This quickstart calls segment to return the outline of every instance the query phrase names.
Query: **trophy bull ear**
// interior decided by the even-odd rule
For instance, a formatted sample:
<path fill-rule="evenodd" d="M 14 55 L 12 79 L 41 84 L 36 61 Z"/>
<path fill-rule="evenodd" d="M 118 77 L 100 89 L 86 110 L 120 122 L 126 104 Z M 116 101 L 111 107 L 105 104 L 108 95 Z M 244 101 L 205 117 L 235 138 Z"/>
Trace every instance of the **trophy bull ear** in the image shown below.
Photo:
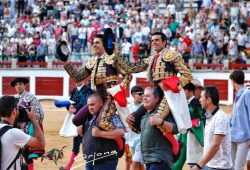
<path fill-rule="evenodd" d="M 108 55 L 112 55 L 114 51 L 115 47 L 114 43 L 115 41 L 115 35 L 114 35 L 112 30 L 111 28 L 107 28 L 104 33 L 103 41 L 103 45 L 105 50 Z"/>
<path fill-rule="evenodd" d="M 70 56 L 71 52 L 70 47 L 69 48 L 68 44 L 66 40 L 58 40 L 56 46 L 56 58 L 57 58 L 62 61 L 65 62 L 67 61 L 69 56 Z"/>

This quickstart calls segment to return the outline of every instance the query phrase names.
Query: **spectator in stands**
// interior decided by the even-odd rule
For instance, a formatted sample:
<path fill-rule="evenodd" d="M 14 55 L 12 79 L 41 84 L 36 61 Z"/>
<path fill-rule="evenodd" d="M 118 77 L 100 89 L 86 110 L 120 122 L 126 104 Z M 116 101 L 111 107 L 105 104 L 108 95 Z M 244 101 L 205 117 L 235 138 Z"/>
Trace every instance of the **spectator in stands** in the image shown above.
<path fill-rule="evenodd" d="M 135 61 L 139 61 L 140 57 L 139 52 L 139 45 L 137 41 L 135 41 L 135 45 L 134 43 L 131 48 L 133 60 Z"/>
<path fill-rule="evenodd" d="M 71 47 L 73 48 L 74 47 L 74 43 L 78 38 L 78 28 L 75 22 L 71 28 L 70 27 L 69 33 L 71 36 Z M 79 51 L 80 53 L 80 50 Z"/>
<path fill-rule="evenodd" d="M 245 50 L 245 46 L 248 40 L 246 34 L 245 34 L 243 29 L 240 29 L 239 33 L 236 38 L 237 39 L 238 51 L 244 51 Z"/>
<path fill-rule="evenodd" d="M 206 56 L 206 55 L 203 45 L 197 40 L 199 39 L 195 39 L 193 43 L 192 42 L 191 53 L 191 57 L 196 61 L 194 62 L 201 63 Z"/>
<path fill-rule="evenodd" d="M 76 39 L 74 42 L 73 47 L 73 52 L 76 53 L 80 53 L 81 49 L 81 44 L 79 40 L 80 39 Z"/>
<path fill-rule="evenodd" d="M 48 56 L 53 62 L 55 58 L 56 48 L 56 43 L 55 34 L 52 34 L 50 38 L 49 38 L 47 43 L 48 49 Z"/>
<path fill-rule="evenodd" d="M 139 49 L 140 59 L 142 59 L 146 57 L 147 53 L 148 46 L 143 39 L 142 43 L 139 44 Z"/>
<path fill-rule="evenodd" d="M 191 2 L 189 5 L 189 8 L 187 12 L 187 15 L 190 23 L 193 23 L 195 21 L 196 11 Z"/>
<path fill-rule="evenodd" d="M 128 61 L 129 63 L 130 61 L 131 48 L 132 46 L 130 42 L 128 42 L 127 38 L 124 38 L 123 42 L 121 48 L 122 46 L 122 51 L 121 52 L 125 59 L 126 58 Z"/>
<path fill-rule="evenodd" d="M 176 0 L 174 1 L 175 5 L 175 14 L 176 16 L 175 17 L 177 22 L 181 23 L 182 21 L 182 17 L 184 9 L 184 0 Z"/>
<path fill-rule="evenodd" d="M 78 38 L 80 42 L 83 53 L 84 52 L 86 51 L 87 36 L 87 32 L 86 25 L 83 23 L 82 23 L 78 30 Z"/>
<path fill-rule="evenodd" d="M 239 3 L 227 1 L 222 3 L 219 1 L 203 0 L 202 8 L 197 15 L 192 3 L 188 4 L 191 8 L 187 13 L 183 13 L 184 9 L 184 0 L 175 0 L 174 3 L 167 1 L 168 7 L 168 12 L 169 16 L 163 16 L 167 13 L 161 11 L 162 2 L 165 7 L 165 1 L 154 2 L 148 1 L 141 3 L 136 1 L 136 3 L 126 2 L 121 3 L 113 1 L 112 3 L 99 3 L 102 4 L 83 2 L 78 3 L 72 2 L 56 2 L 53 8 L 52 1 L 42 2 L 28 0 L 28 4 L 33 6 L 26 7 L 27 11 L 19 16 L 12 15 L 14 10 L 10 9 L 5 1 L 0 6 L 0 19 L 1 17 L 1 8 L 3 17 L 2 24 L 8 28 L 5 32 L 10 37 L 15 36 L 18 31 L 24 35 L 24 38 L 28 37 L 28 32 L 33 37 L 36 32 L 39 32 L 39 40 L 41 35 L 46 34 L 46 41 L 48 41 L 53 31 L 55 34 L 55 39 L 58 40 L 62 35 L 62 25 L 64 29 L 63 37 L 69 40 L 72 47 L 75 40 L 71 35 L 76 35 L 80 40 L 82 51 L 86 51 L 84 41 L 88 41 L 94 31 L 101 32 L 100 27 L 105 28 L 111 27 L 118 36 L 120 45 L 123 43 L 122 39 L 124 35 L 132 45 L 135 40 L 131 41 L 131 36 L 135 37 L 140 44 L 143 39 L 147 43 L 149 32 L 163 31 L 169 37 L 174 37 L 175 32 L 181 35 L 187 34 L 193 41 L 199 31 L 201 36 L 204 41 L 203 46 L 205 51 L 207 51 L 205 44 L 209 36 L 206 32 L 208 29 L 215 38 L 216 43 L 223 38 L 223 34 L 218 33 L 218 29 L 227 32 L 229 27 L 230 37 L 237 37 L 237 45 L 242 47 L 243 41 L 240 41 L 240 29 L 244 29 L 245 34 L 250 22 L 247 3 L 244 1 L 239 10 Z M 224 41 L 223 49 L 226 56 L 227 51 L 227 45 L 228 41 Z M 79 32 L 80 26 L 86 26 L 87 31 Z M 180 23 L 183 28 L 177 29 L 175 22 Z M 76 34 L 72 34 L 71 29 L 76 29 L 79 28 Z M 91 52 L 89 40 L 88 52 Z M 168 27 L 170 25 L 171 35 L 169 33 Z M 118 27 L 115 23 L 121 23 Z M 120 31 L 121 27 L 125 32 Z M 179 18 L 182 14 L 184 18 Z M 12 29 L 11 24 L 15 26 Z M 12 0 L 9 2 L 13 5 Z M 137 30 L 139 26 L 139 34 Z M 27 44 L 30 45 L 30 40 Z M 80 21 L 80 15 L 82 18 Z M 209 18 L 207 17 L 209 13 Z"/>
<path fill-rule="evenodd" d="M 214 61 L 214 56 L 216 48 L 216 46 L 215 41 L 213 37 L 211 37 L 209 43 L 208 41 L 207 49 L 207 53 L 208 63 L 212 63 L 213 59 Z"/>
<path fill-rule="evenodd" d="M 229 60 L 232 61 L 236 60 L 236 59 L 238 56 L 238 52 L 237 41 L 235 36 L 234 35 L 230 41 L 229 41 L 227 49 L 229 57 Z"/>
<path fill-rule="evenodd" d="M 45 57 L 47 54 L 47 49 L 45 44 L 43 43 L 42 43 L 38 45 L 36 50 L 37 52 L 37 61 L 41 62 L 45 62 Z"/>
<path fill-rule="evenodd" d="M 29 57 L 28 61 L 33 62 L 37 61 L 36 60 L 36 47 L 33 41 L 32 44 L 30 44 L 27 48 L 28 53 Z"/>

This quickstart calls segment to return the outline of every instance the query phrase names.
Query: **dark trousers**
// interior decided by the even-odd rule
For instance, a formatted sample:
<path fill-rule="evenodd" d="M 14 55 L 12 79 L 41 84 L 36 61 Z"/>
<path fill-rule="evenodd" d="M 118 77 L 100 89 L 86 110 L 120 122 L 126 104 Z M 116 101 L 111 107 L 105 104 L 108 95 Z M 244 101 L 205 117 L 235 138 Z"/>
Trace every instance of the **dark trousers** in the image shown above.
<path fill-rule="evenodd" d="M 172 170 L 172 168 L 170 168 L 168 164 L 164 162 L 154 162 L 156 163 L 152 163 L 146 164 L 146 170 Z"/>
<path fill-rule="evenodd" d="M 82 136 L 79 135 L 73 138 L 73 147 L 72 151 L 76 154 L 78 154 L 80 149 L 80 145 L 82 142 Z"/>

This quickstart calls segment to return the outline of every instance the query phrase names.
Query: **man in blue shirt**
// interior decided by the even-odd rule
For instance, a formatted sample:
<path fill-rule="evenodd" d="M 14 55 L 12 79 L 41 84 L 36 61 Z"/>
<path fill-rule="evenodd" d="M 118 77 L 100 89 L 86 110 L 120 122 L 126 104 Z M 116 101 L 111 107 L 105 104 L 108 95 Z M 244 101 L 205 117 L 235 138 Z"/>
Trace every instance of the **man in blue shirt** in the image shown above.
<path fill-rule="evenodd" d="M 232 157 L 234 168 L 235 169 L 240 170 L 244 170 L 244 167 L 246 163 L 246 159 L 250 146 L 250 111 L 249 113 L 250 107 L 250 92 L 246 86 L 244 84 L 244 78 L 245 80 L 244 72 L 241 70 L 236 70 L 231 73 L 229 77 L 234 88 L 236 92 L 235 100 L 234 103 L 233 112 L 230 124 L 231 128 L 232 151 Z"/>

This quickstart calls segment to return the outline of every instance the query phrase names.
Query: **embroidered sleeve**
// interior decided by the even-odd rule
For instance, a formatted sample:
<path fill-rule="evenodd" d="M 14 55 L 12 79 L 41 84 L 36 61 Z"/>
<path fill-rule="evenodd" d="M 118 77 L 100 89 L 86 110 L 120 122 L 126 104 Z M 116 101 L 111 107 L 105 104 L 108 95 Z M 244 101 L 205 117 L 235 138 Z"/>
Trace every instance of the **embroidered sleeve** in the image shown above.
<path fill-rule="evenodd" d="M 119 73 L 123 75 L 128 74 L 136 73 L 141 72 L 146 70 L 148 66 L 148 63 L 147 63 L 143 61 L 134 63 L 130 63 L 119 53 L 117 54 L 115 54 L 115 56 L 114 61 L 115 59 L 114 65 Z"/>
<path fill-rule="evenodd" d="M 173 60 L 169 61 L 175 66 L 176 70 L 177 71 L 179 72 L 181 76 L 179 77 L 181 82 L 181 86 L 183 87 L 184 86 L 192 80 L 192 75 L 190 71 L 185 64 L 185 63 L 182 57 L 180 55 L 178 56 L 173 58 Z"/>
<path fill-rule="evenodd" d="M 30 103 L 30 107 L 31 105 L 34 109 L 36 116 L 36 120 L 37 120 L 39 124 L 41 124 L 44 118 L 44 113 L 43 111 L 40 103 L 37 99 L 37 98 L 34 97 L 31 101 Z"/>
<path fill-rule="evenodd" d="M 89 67 L 89 69 L 87 66 L 88 62 L 82 69 L 78 70 L 77 69 L 74 65 L 74 64 L 70 62 L 71 63 L 66 63 L 64 66 L 64 68 L 68 73 L 71 78 L 76 82 L 80 82 L 86 78 L 91 74 L 92 68 L 93 67 Z"/>

